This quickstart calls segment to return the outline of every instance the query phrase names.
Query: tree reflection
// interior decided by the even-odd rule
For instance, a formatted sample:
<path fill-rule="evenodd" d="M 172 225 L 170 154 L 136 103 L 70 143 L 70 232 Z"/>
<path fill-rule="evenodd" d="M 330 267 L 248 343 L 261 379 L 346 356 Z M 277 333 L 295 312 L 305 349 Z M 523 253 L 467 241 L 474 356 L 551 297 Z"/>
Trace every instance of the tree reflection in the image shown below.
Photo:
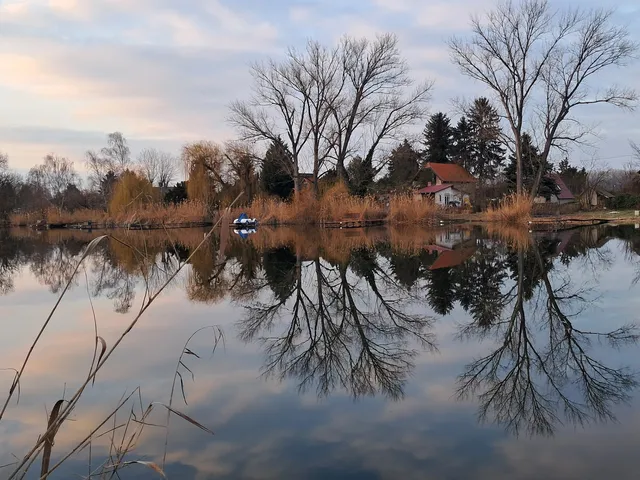
<path fill-rule="evenodd" d="M 238 326 L 241 340 L 260 343 L 264 351 L 264 375 L 293 379 L 301 391 L 313 390 L 324 397 L 341 388 L 355 398 L 380 394 L 392 399 L 401 398 L 419 352 L 435 350 L 434 321 L 428 311 L 444 317 L 457 307 L 469 314 L 467 322 L 459 326 L 459 336 L 495 342 L 490 351 L 467 366 L 458 379 L 458 396 L 477 399 L 480 419 L 494 422 L 515 433 L 551 435 L 559 424 L 613 419 L 615 405 L 625 401 L 638 383 L 634 374 L 610 364 L 602 347 L 638 343 L 636 326 L 625 326 L 609 331 L 591 331 L 579 317 L 596 300 L 586 280 L 591 276 L 596 284 L 599 273 L 613 264 L 610 250 L 604 246 L 612 236 L 621 240 L 628 260 L 637 263 L 639 236 L 633 229 L 595 228 L 541 235 L 535 238 L 527 232 L 470 233 L 430 232 L 395 239 L 378 232 L 341 238 L 325 232 L 323 237 L 289 236 L 287 229 L 275 232 L 276 239 L 231 240 L 224 248 L 214 235 L 191 257 L 190 252 L 202 241 L 202 232 L 183 232 L 173 242 L 165 232 L 116 236 L 98 247 L 88 263 L 91 295 L 113 299 L 116 312 L 129 312 L 137 295 L 150 295 L 189 257 L 191 264 L 182 280 L 189 300 L 211 304 L 225 300 L 237 302 L 246 312 Z M 14 276 L 27 264 L 36 277 L 56 293 L 72 273 L 76 260 L 92 237 L 48 233 L 48 237 L 0 238 L 0 293 L 10 292 Z"/>
<path fill-rule="evenodd" d="M 629 399 L 630 391 L 638 385 L 635 375 L 624 368 L 611 368 L 599 357 L 592 344 L 594 340 L 603 341 L 614 347 L 639 341 L 636 326 L 627 325 L 608 332 L 584 331 L 575 325 L 573 319 L 591 304 L 587 291 L 576 287 L 569 273 L 553 276 L 554 264 L 551 257 L 553 251 L 547 242 L 532 242 L 529 250 L 520 249 L 507 253 L 507 260 L 515 286 L 502 296 L 505 314 L 496 317 L 490 330 L 475 317 L 472 323 L 463 327 L 463 335 L 485 335 L 492 332 L 498 341 L 496 347 L 492 352 L 468 365 L 459 379 L 458 396 L 463 397 L 476 396 L 480 404 L 479 413 L 481 420 L 492 420 L 516 434 L 524 430 L 529 434 L 551 435 L 557 425 L 567 421 L 575 424 L 614 419 L 613 406 Z"/>
<path fill-rule="evenodd" d="M 318 256 L 303 260 L 301 253 L 283 247 L 264 253 L 265 270 L 271 280 L 276 280 L 271 286 L 271 294 L 268 302 L 255 302 L 248 309 L 248 313 L 240 324 L 240 336 L 246 342 L 259 340 L 264 346 L 266 357 L 264 370 L 267 375 L 296 378 L 301 392 L 315 385 L 318 396 L 326 396 L 337 388 L 345 388 L 354 398 L 379 393 L 394 399 L 402 397 L 407 379 L 413 367 L 413 359 L 417 353 L 417 345 L 427 349 L 435 349 L 434 337 L 431 331 L 433 319 L 427 316 L 408 313 L 411 308 L 419 303 L 419 299 L 411 296 L 399 282 L 387 274 L 389 266 L 379 264 L 380 260 L 375 251 L 364 249 L 353 251 L 346 262 L 330 262 Z"/>

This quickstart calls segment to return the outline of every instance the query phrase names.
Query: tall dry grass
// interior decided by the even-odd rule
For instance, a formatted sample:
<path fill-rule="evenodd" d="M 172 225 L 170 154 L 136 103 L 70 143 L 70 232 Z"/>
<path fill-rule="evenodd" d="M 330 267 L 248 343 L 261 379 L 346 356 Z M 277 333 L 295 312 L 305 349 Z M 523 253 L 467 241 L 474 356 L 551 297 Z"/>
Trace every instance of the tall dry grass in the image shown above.
<path fill-rule="evenodd" d="M 410 195 L 396 195 L 390 199 L 388 208 L 370 196 L 364 197 L 351 196 L 347 187 L 342 183 L 337 183 L 324 192 L 320 198 L 316 198 L 312 190 L 306 189 L 299 193 L 297 197 L 289 201 L 284 201 L 271 197 L 259 197 L 251 205 L 234 211 L 234 215 L 238 215 L 242 212 L 246 212 L 250 217 L 257 218 L 262 224 L 281 225 L 308 225 L 315 224 L 319 225 L 346 220 L 380 220 L 399 225 L 412 223 L 419 224 L 433 224 L 437 217 L 439 209 L 433 201 L 417 201 Z"/>
<path fill-rule="evenodd" d="M 249 206 L 234 210 L 234 216 L 244 212 L 251 217 L 256 218 L 263 224 L 280 225 L 302 225 L 321 224 L 329 222 L 341 221 L 348 217 L 353 220 L 382 220 L 387 216 L 383 206 L 370 197 L 358 197 L 350 195 L 347 187 L 342 183 L 337 183 L 325 191 L 320 198 L 316 198 L 312 189 L 305 189 L 298 193 L 292 200 L 286 201 L 271 197 L 260 197 L 254 200 Z"/>
<path fill-rule="evenodd" d="M 505 197 L 500 203 L 498 207 L 490 207 L 484 215 L 486 220 L 493 222 L 498 222 L 506 225 L 527 226 L 531 218 L 531 214 L 533 203 L 529 196 L 513 194 Z"/>
<path fill-rule="evenodd" d="M 71 212 L 52 207 L 42 211 L 13 214 L 10 218 L 10 224 L 14 226 L 28 226 L 42 220 L 49 224 L 79 224 L 89 222 L 99 225 L 118 225 L 136 223 L 152 225 L 164 225 L 169 226 L 194 223 L 201 223 L 208 220 L 207 209 L 203 202 L 193 201 L 186 201 L 177 205 L 151 204 L 141 205 L 132 210 L 125 212 L 109 213 L 102 210 L 88 209 L 78 209 Z"/>
<path fill-rule="evenodd" d="M 417 200 L 411 195 L 396 195 L 390 199 L 389 206 L 389 212 L 388 219 L 390 223 L 398 225 L 411 224 L 432 224 L 436 219 L 440 208 L 431 200 Z"/>
<path fill-rule="evenodd" d="M 79 385 L 65 395 L 65 400 L 59 400 L 43 428 L 44 432 L 31 445 L 26 445 L 26 451 L 23 455 L 15 456 L 16 462 L 5 466 L 8 480 L 22 478 L 38 458 L 42 458 L 41 479 L 45 479 L 68 459 L 78 452 L 90 447 L 94 439 L 123 428 L 122 441 L 119 447 L 112 440 L 111 445 L 116 446 L 114 455 L 110 455 L 110 462 L 103 464 L 108 468 L 104 478 L 113 478 L 118 468 L 137 463 L 145 465 L 164 475 L 160 467 L 150 462 L 138 461 L 124 461 L 124 454 L 132 450 L 144 427 L 148 423 L 146 419 L 156 405 L 208 432 L 212 433 L 209 429 L 169 405 L 158 402 L 151 402 L 145 410 L 142 405 L 142 396 L 139 394 L 141 415 L 133 417 L 140 433 L 130 434 L 129 421 L 125 425 L 115 426 L 103 434 L 99 434 L 105 427 L 140 390 L 136 389 L 126 397 L 85 437 L 75 442 L 75 446 L 54 465 L 50 465 L 51 451 L 55 436 L 61 427 L 69 420 L 88 387 L 94 384 L 97 376 L 127 336 L 136 326 L 144 314 L 204 245 L 208 243 L 221 221 L 228 217 L 224 216 L 209 230 L 191 252 L 187 259 L 178 266 L 162 283 L 152 290 L 147 286 L 145 297 L 139 311 L 109 346 L 100 334 L 95 311 L 93 318 L 95 335 L 93 359 L 87 366 L 88 373 L 79 379 Z M 59 305 L 69 289 L 85 261 L 108 236 L 104 235 L 93 239 L 86 247 L 76 264 L 57 299 L 30 346 L 21 364 L 12 369 L 15 374 L 7 395 L 0 407 L 0 422 L 2 421 L 13 399 L 17 396 L 19 401 L 21 380 L 26 371 L 31 358 L 43 335 L 48 328 Z M 95 478 L 100 475 L 91 472 L 89 477 Z M 87 289 L 90 300 L 92 294 Z"/>

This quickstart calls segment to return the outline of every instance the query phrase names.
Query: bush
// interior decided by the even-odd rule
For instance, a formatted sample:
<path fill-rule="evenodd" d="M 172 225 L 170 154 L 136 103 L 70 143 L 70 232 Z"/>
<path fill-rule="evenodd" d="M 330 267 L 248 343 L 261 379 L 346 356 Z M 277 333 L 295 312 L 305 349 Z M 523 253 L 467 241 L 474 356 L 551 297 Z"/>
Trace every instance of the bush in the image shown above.
<path fill-rule="evenodd" d="M 640 207 L 640 195 L 626 194 L 620 194 L 611 199 L 607 203 L 607 207 L 613 209 L 636 209 Z"/>

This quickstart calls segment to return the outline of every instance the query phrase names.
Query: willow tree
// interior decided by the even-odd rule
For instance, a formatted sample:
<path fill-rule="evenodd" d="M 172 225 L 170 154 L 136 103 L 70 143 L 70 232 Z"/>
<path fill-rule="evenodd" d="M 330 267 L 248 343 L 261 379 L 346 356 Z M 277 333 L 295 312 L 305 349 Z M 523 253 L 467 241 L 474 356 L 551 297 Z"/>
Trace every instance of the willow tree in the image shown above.
<path fill-rule="evenodd" d="M 158 194 L 151 183 L 143 176 L 129 170 L 125 170 L 116 184 L 109 204 L 109 212 L 112 214 L 126 213 L 156 202 L 159 198 Z"/>
<path fill-rule="evenodd" d="M 184 145 L 182 151 L 182 159 L 188 180 L 187 185 L 187 192 L 189 199 L 197 200 L 209 205 L 215 202 L 216 198 L 216 193 L 220 191 L 223 186 L 227 184 L 224 178 L 224 172 L 223 168 L 225 162 L 224 151 L 218 144 L 208 141 L 198 141 Z"/>
<path fill-rule="evenodd" d="M 632 89 L 599 83 L 598 88 L 594 85 L 599 73 L 625 66 L 636 55 L 637 45 L 631 40 L 627 28 L 612 25 L 612 11 L 597 9 L 553 9 L 547 0 L 524 0 L 517 2 L 506 0 L 482 17 L 472 17 L 471 22 L 471 35 L 466 38 L 453 38 L 449 43 L 453 61 L 465 75 L 483 83 L 495 94 L 510 129 L 510 139 L 516 160 L 517 192 L 523 193 L 522 151 L 524 131 L 535 132 L 541 147 L 540 163 L 530 194 L 535 196 L 552 148 L 567 150 L 572 143 L 582 141 L 589 132 L 575 114 L 581 107 L 603 103 L 625 108 L 634 107 L 638 95 Z"/>

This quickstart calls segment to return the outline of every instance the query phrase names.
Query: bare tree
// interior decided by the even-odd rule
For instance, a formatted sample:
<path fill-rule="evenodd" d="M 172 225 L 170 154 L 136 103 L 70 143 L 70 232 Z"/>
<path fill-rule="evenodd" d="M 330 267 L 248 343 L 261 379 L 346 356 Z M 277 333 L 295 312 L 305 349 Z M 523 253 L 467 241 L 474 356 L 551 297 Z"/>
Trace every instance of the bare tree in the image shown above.
<path fill-rule="evenodd" d="M 396 139 L 404 127 L 423 117 L 432 84 L 426 81 L 409 94 L 405 91 L 413 86 L 406 63 L 399 53 L 396 36 L 388 34 L 380 36 L 374 41 L 344 38 L 338 47 L 331 49 L 313 41 L 308 42 L 305 52 L 289 50 L 287 57 L 282 63 L 272 61 L 253 66 L 254 94 L 250 102 L 236 102 L 231 105 L 231 122 L 240 130 L 243 140 L 266 140 L 275 142 L 279 136 L 287 139 L 292 155 L 293 165 L 282 165 L 290 170 L 298 192 L 301 163 L 310 157 L 315 181 L 327 160 L 333 160 L 342 179 L 348 180 L 344 162 L 361 150 L 366 161 L 371 161 L 385 140 Z"/>
<path fill-rule="evenodd" d="M 88 150 L 85 154 L 84 162 L 89 172 L 89 181 L 92 188 L 99 189 L 101 184 L 110 172 L 115 175 L 119 175 L 125 170 L 131 166 L 130 151 L 125 138 L 120 132 L 114 132 L 107 135 L 107 146 L 102 148 L 99 152 L 92 150 Z"/>
<path fill-rule="evenodd" d="M 320 171 L 330 155 L 332 147 L 331 142 L 327 141 L 331 125 L 333 107 L 341 96 L 345 85 L 345 77 L 340 70 L 341 63 L 340 52 L 338 48 L 331 49 L 315 41 L 310 40 L 307 44 L 306 51 L 300 53 L 290 48 L 289 55 L 292 65 L 294 87 L 308 99 L 306 106 L 306 117 L 313 165 L 312 169 L 314 190 L 318 193 L 318 181 Z"/>
<path fill-rule="evenodd" d="M 59 207 L 63 209 L 65 197 L 64 193 L 68 186 L 75 184 L 78 180 L 78 176 L 74 169 L 73 162 L 66 158 L 58 156 L 52 153 L 45 156 L 43 164 L 37 166 L 32 168 L 29 173 L 29 177 L 30 182 L 41 186 L 47 191 L 51 199 L 57 200 Z"/>
<path fill-rule="evenodd" d="M 405 91 L 413 86 L 406 61 L 401 57 L 396 36 L 391 34 L 377 36 L 375 41 L 345 37 L 341 45 L 342 74 L 345 78 L 345 88 L 332 106 L 334 129 L 331 136 L 337 170 L 340 177 L 347 179 L 345 164 L 347 159 L 359 150 L 364 152 L 363 159 L 368 162 L 372 161 L 377 148 L 386 139 L 400 140 L 397 134 L 402 133 L 402 128 L 424 118 L 426 111 L 426 105 L 433 83 L 425 82 L 419 85 L 407 95 Z"/>
<path fill-rule="evenodd" d="M 114 171 L 114 173 L 119 174 L 131 166 L 130 149 L 125 138 L 121 132 L 114 132 L 107 135 L 107 146 L 101 149 L 101 154 L 102 156 L 110 166 L 110 170 Z"/>
<path fill-rule="evenodd" d="M 148 148 L 141 151 L 137 159 L 138 166 L 145 177 L 153 184 L 165 189 L 177 175 L 178 167 L 178 158 L 167 152 L 160 151 L 154 148 Z"/>
<path fill-rule="evenodd" d="M 257 166 L 260 160 L 250 145 L 240 142 L 228 142 L 225 146 L 224 156 L 226 160 L 225 167 L 229 176 L 239 186 L 240 190 L 244 193 L 246 200 L 250 203 L 256 191 L 258 181 L 257 174 Z"/>
<path fill-rule="evenodd" d="M 471 21 L 472 33 L 469 39 L 452 38 L 449 43 L 453 61 L 465 75 L 482 82 L 494 92 L 502 107 L 503 114 L 510 127 L 512 146 L 517 161 L 517 192 L 522 194 L 522 136 L 526 130 L 539 132 L 541 137 L 540 165 L 530 193 L 535 196 L 552 148 L 566 149 L 569 144 L 582 140 L 588 132 L 572 113 L 579 106 L 607 103 L 624 108 L 633 108 L 637 99 L 637 93 L 630 89 L 613 86 L 597 91 L 590 83 L 594 76 L 607 68 L 624 66 L 633 58 L 638 46 L 630 40 L 627 28 L 611 26 L 612 12 L 603 10 L 552 10 L 547 0 L 524 0 L 517 3 L 507 0 L 488 13 L 485 18 L 473 17 Z"/>
<path fill-rule="evenodd" d="M 0 152 L 0 172 L 4 171 L 8 169 L 8 156 L 6 153 Z"/>
<path fill-rule="evenodd" d="M 640 146 L 634 142 L 632 141 L 631 140 L 630 144 L 637 162 L 640 162 Z"/>
<path fill-rule="evenodd" d="M 253 95 L 250 101 L 246 102 L 237 101 L 231 104 L 231 111 L 230 122 L 239 129 L 243 141 L 269 140 L 275 143 L 280 136 L 286 138 L 291 149 L 292 163 L 282 165 L 293 178 L 296 192 L 300 191 L 300 183 L 299 178 L 301 153 L 309 137 L 309 131 L 305 119 L 305 114 L 309 100 L 307 96 L 296 90 L 292 81 L 293 74 L 291 62 L 276 63 L 273 59 L 263 63 L 255 63 L 252 67 L 252 74 L 254 78 Z M 272 111 L 277 113 L 272 117 Z"/>

